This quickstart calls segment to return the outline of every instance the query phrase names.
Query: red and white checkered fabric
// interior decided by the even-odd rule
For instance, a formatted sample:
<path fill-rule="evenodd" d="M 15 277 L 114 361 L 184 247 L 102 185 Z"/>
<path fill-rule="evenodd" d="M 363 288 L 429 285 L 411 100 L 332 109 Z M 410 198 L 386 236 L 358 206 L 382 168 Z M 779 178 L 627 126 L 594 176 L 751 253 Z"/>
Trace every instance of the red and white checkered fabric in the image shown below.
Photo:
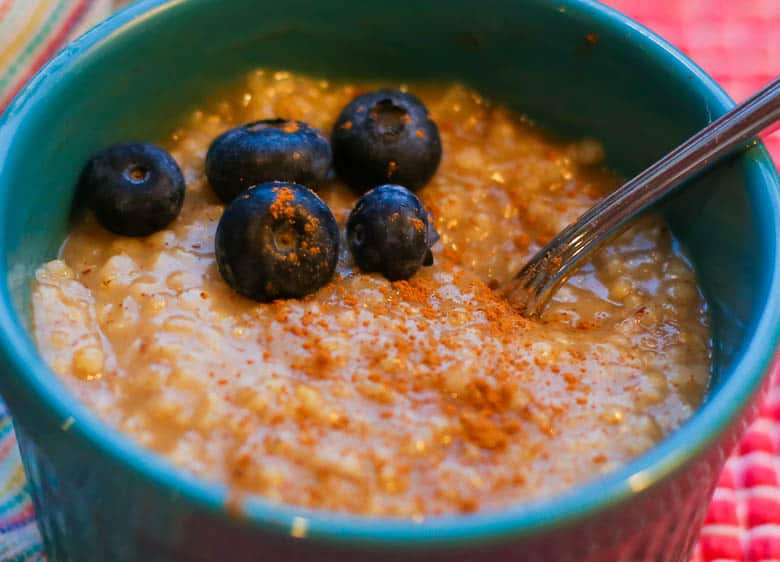
<path fill-rule="evenodd" d="M 725 88 L 736 101 L 741 101 L 780 75 L 780 0 L 601 0 L 606 4 L 617 9 L 648 27 L 669 41 L 688 55 Z M 780 160 L 780 131 L 764 139 L 777 164 Z"/>
<path fill-rule="evenodd" d="M 604 0 L 609 4 L 657 32 L 690 56 L 723 86 L 735 100 L 741 101 L 780 74 L 780 0 Z M 775 371 L 771 389 L 764 402 L 759 419 L 752 425 L 739 447 L 728 461 L 713 499 L 692 562 L 780 562 L 780 375 Z M 780 131 L 765 139 L 776 163 L 780 161 Z"/>

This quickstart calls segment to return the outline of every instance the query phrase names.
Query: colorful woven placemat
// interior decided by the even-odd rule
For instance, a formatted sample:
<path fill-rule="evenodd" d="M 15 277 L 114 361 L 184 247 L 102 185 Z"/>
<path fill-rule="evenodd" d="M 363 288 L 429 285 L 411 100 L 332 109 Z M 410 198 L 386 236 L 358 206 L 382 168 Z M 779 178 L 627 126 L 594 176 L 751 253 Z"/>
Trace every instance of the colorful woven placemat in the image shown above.
<path fill-rule="evenodd" d="M 111 13 L 113 7 L 111 0 L 0 0 L 0 114 L 37 69 L 68 42 Z M 0 402 L 0 562 L 25 562 L 44 559 L 39 535 L 19 456 L 11 422 L 4 405 Z"/>
<path fill-rule="evenodd" d="M 67 42 L 110 13 L 112 0 L 0 0 L 0 113 L 4 109 L 31 75 Z"/>
<path fill-rule="evenodd" d="M 653 29 L 686 52 L 719 82 L 737 100 L 741 100 L 780 73 L 780 0 L 605 0 L 611 5 Z M 780 376 L 775 372 L 772 387 L 765 400 L 759 419 L 752 425 L 738 449 L 728 461 L 716 492 L 692 562 L 780 562 Z M 111 0 L 0 0 L 0 112 L 35 70 L 70 38 L 108 13 Z M 26 562 L 44 559 L 10 420 L 0 401 L 0 561 Z M 780 132 L 765 139 L 775 159 L 780 162 Z"/>

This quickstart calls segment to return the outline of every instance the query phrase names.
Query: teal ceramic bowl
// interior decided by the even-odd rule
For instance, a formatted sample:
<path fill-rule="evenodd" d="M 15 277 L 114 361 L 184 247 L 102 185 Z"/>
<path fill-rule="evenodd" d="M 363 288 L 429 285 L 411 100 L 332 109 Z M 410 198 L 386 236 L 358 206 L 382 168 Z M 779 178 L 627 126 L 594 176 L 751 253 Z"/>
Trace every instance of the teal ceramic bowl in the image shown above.
<path fill-rule="evenodd" d="M 712 389 L 700 410 L 680 429 L 643 456 L 614 473 L 550 500 L 518 505 L 501 512 L 413 521 L 358 517 L 269 504 L 260 498 L 245 502 L 240 513 L 226 508 L 227 490 L 189 477 L 104 425 L 69 395 L 40 359 L 28 334 L 30 285 L 35 267 L 54 256 L 66 233 L 75 183 L 80 167 L 95 150 L 118 140 L 161 137 L 188 109 L 254 67 L 272 67 L 347 79 L 460 80 L 529 115 L 561 135 L 592 135 L 604 141 L 613 166 L 625 175 L 633 174 L 734 104 L 721 89 L 689 60 L 646 29 L 591 0 L 451 0 L 445 3 L 414 0 L 286 0 L 140 0 L 68 47 L 39 73 L 3 116 L 0 131 L 0 389 L 13 414 L 50 561 L 221 561 L 298 560 L 595 562 L 686 561 L 723 462 L 748 422 L 777 344 L 780 325 L 779 213 L 778 178 L 766 151 L 760 145 L 715 170 L 661 207 L 693 260 L 712 311 L 715 348 Z"/>

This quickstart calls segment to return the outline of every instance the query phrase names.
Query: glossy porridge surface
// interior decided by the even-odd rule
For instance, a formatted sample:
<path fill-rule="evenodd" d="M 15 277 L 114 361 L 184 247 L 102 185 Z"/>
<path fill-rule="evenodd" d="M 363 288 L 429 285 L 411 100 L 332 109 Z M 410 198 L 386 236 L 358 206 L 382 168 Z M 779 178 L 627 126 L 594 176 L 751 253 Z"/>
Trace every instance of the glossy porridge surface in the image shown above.
<path fill-rule="evenodd" d="M 706 312 L 692 273 L 661 218 L 645 217 L 561 289 L 541 323 L 517 316 L 495 290 L 547 239 L 617 184 L 601 167 L 602 149 L 594 140 L 565 143 L 547 139 L 526 122 L 459 85 L 414 88 L 440 126 L 444 155 L 438 173 L 420 193 L 442 238 L 434 248 L 435 264 L 406 281 L 392 283 L 354 270 L 344 249 L 336 276 L 327 287 L 304 299 L 257 304 L 233 293 L 218 275 L 212 241 L 223 207 L 204 180 L 204 156 L 211 140 L 224 130 L 255 119 L 281 117 L 300 119 L 328 133 L 341 107 L 367 88 L 335 84 L 279 72 L 257 71 L 230 95 L 189 115 L 164 143 L 182 167 L 188 186 L 182 215 L 166 230 L 139 240 L 107 234 L 88 215 L 74 228 L 58 259 L 39 268 L 33 297 L 34 331 L 42 355 L 76 394 L 103 418 L 185 469 L 210 479 L 226 481 L 236 493 L 257 493 L 281 502 L 362 513 L 412 517 L 498 508 L 525 499 L 549 496 L 611 469 L 644 451 L 687 418 L 703 396 L 709 373 L 709 331 Z M 335 179 L 318 190 L 343 226 L 356 196 Z"/>

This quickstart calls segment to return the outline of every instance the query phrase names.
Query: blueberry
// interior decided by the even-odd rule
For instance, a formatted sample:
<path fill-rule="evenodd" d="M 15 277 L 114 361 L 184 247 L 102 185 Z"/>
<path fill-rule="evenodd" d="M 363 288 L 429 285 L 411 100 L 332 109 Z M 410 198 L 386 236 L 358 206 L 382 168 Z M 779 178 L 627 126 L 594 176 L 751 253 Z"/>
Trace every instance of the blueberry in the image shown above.
<path fill-rule="evenodd" d="M 431 222 L 430 216 L 418 197 L 406 188 L 398 185 L 382 185 L 368 192 L 359 199 L 349 216 L 347 223 L 347 241 L 356 264 L 364 271 L 380 273 L 390 280 L 408 279 L 422 266 L 429 266 L 434 263 L 430 249 L 439 238 Z"/>
<path fill-rule="evenodd" d="M 105 228 L 117 234 L 128 236 L 146 236 L 167 226 L 178 216 L 183 204 L 185 192 L 185 182 L 178 164 L 168 152 L 154 145 L 143 143 L 126 143 L 112 146 L 98 153 L 90 160 L 81 173 L 78 190 L 83 195 L 98 221 Z"/>
<path fill-rule="evenodd" d="M 300 121 L 281 119 L 267 119 L 244 125 L 225 132 L 212 142 L 206 157 L 206 173 L 211 186 L 221 199 L 228 203 L 249 187 L 261 183 L 275 180 L 292 182 L 313 188 L 327 176 L 331 164 L 332 156 L 329 142 L 321 132 Z"/>
<path fill-rule="evenodd" d="M 268 182 L 250 188 L 235 199 L 224 211 L 217 228 L 215 242 L 217 263 L 222 277 L 238 293 L 258 301 L 267 301 L 279 298 L 301 297 L 314 292 L 331 279 L 338 260 L 339 228 L 328 206 L 314 193 L 301 185 L 285 182 Z"/>
<path fill-rule="evenodd" d="M 427 109 L 416 96 L 398 91 L 378 91 L 359 96 L 343 109 L 334 127 L 332 138 L 335 170 L 351 185 L 359 191 L 388 182 L 398 183 L 416 191 L 429 181 L 439 165 L 442 150 L 438 128 L 429 118 Z"/>

